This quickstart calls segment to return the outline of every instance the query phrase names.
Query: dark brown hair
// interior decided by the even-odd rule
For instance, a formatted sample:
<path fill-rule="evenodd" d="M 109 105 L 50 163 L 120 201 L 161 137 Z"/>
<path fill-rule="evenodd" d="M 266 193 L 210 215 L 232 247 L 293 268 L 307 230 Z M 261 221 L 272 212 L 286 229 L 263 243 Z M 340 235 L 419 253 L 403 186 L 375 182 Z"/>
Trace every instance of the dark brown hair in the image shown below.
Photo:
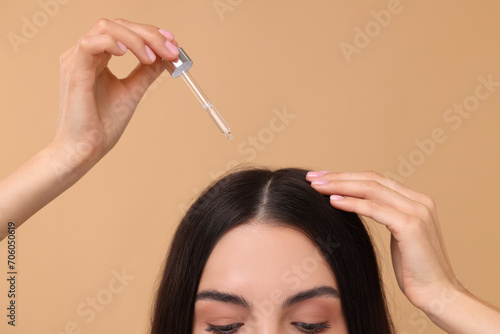
<path fill-rule="evenodd" d="M 285 222 L 289 225 L 300 230 L 316 244 L 329 264 L 337 280 L 343 311 L 350 334 L 389 334 L 394 332 L 386 305 L 375 252 L 369 234 L 358 214 L 338 210 L 331 206 L 329 196 L 323 195 L 314 189 L 306 179 L 307 170 L 296 168 L 286 168 L 273 171 L 266 168 L 250 168 L 231 173 L 214 182 L 202 192 L 186 213 L 177 229 L 167 257 L 157 293 L 152 316 L 151 334 L 192 334 L 194 305 L 200 279 L 205 265 L 211 252 L 220 238 L 231 228 L 257 218 L 264 223 L 274 221 Z"/>

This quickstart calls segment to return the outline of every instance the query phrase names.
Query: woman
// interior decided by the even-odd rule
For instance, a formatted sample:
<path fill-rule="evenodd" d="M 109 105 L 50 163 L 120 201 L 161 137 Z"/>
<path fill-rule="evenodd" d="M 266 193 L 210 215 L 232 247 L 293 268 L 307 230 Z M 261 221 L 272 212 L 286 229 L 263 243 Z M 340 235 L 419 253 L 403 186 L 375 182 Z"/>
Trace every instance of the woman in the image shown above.
<path fill-rule="evenodd" d="M 176 233 L 159 288 L 152 321 L 152 333 L 393 333 L 386 308 L 372 244 L 357 214 L 369 217 L 388 228 L 392 234 L 391 249 L 394 268 L 400 288 L 413 304 L 427 314 L 432 321 L 448 333 L 500 333 L 500 314 L 497 309 L 480 301 L 463 288 L 454 275 L 442 239 L 435 205 L 430 198 L 372 172 L 360 173 L 307 172 L 301 169 L 284 169 L 280 170 L 250 169 L 227 175 L 205 191 L 187 212 Z M 78 180 L 116 144 L 147 88 L 162 72 L 161 58 L 175 60 L 178 54 L 173 34 L 154 26 L 135 23 L 121 19 L 113 20 L 101 19 L 91 30 L 61 56 L 61 102 L 58 126 L 52 142 L 28 162 L 0 182 L 0 226 L 6 236 L 8 220 L 19 225 Z M 129 48 L 141 62 L 125 79 L 117 79 L 106 66 L 112 55 L 122 56 Z"/>
<path fill-rule="evenodd" d="M 330 198 L 312 188 L 306 178 L 306 170 L 288 168 L 272 171 L 265 169 L 249 169 L 229 174 L 207 189 L 186 213 L 175 235 L 157 297 L 152 333 L 201 333 L 205 330 L 217 333 L 393 333 L 385 304 L 374 250 L 366 229 L 356 214 L 334 209 L 330 203 Z M 314 183 L 320 185 L 318 177 Z"/>

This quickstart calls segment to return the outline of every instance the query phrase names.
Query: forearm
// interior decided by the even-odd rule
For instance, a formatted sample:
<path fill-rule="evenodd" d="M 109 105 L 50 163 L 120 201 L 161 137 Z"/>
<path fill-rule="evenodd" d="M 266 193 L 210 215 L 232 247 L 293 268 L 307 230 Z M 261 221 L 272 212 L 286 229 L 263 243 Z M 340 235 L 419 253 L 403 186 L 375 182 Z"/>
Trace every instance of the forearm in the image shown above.
<path fill-rule="evenodd" d="M 453 334 L 471 334 L 469 333 L 481 334 L 500 333 L 500 314 L 499 310 L 480 300 L 464 289 L 451 291 L 447 293 L 442 293 L 440 297 L 427 304 L 423 310 L 427 315 L 435 324 L 448 333 Z"/>
<path fill-rule="evenodd" d="M 85 163 L 73 156 L 69 150 L 64 150 L 55 145 L 51 144 L 38 153 L 32 158 L 12 173 L 0 181 L 0 240 L 7 236 L 7 226 L 9 221 L 14 221 L 17 228 L 30 217 L 79 180 L 93 165 L 93 163 Z"/>

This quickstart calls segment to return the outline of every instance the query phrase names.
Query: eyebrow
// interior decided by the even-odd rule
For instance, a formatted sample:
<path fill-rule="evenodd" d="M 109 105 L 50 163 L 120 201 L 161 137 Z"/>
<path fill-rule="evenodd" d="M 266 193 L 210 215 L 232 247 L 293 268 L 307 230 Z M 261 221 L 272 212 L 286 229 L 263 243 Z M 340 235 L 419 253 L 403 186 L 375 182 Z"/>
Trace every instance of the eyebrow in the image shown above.
<path fill-rule="evenodd" d="M 288 308 L 296 304 L 312 298 L 321 297 L 325 297 L 340 298 L 339 292 L 331 286 L 320 286 L 311 289 L 302 291 L 294 295 L 287 298 L 282 305 L 282 309 Z M 216 290 L 204 290 L 197 295 L 196 300 L 201 300 L 218 301 L 237 305 L 249 309 L 251 308 L 250 304 L 244 297 L 233 294 L 221 292 Z"/>
<path fill-rule="evenodd" d="M 318 286 L 320 287 L 313 288 L 308 290 L 302 291 L 286 299 L 283 303 L 282 307 L 283 309 L 288 308 L 295 304 L 299 303 L 306 300 L 318 297 L 327 297 L 340 298 L 338 291 L 332 287 L 328 286 Z"/>
<path fill-rule="evenodd" d="M 232 304 L 245 307 L 245 308 L 250 309 L 250 303 L 243 298 L 244 297 L 238 296 L 233 294 L 225 293 L 215 290 L 206 290 L 201 292 L 196 296 L 196 300 L 203 300 L 218 301 Z"/>

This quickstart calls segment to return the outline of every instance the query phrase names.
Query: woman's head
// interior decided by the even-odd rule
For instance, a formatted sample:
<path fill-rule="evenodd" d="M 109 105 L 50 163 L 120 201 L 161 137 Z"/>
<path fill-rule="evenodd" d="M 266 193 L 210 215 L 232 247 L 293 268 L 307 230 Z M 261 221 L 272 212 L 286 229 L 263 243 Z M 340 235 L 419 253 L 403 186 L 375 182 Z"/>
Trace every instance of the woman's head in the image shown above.
<path fill-rule="evenodd" d="M 152 324 L 152 334 L 167 333 L 184 334 L 208 332 L 214 333 L 374 333 L 392 333 L 391 326 L 386 308 L 373 246 L 363 223 L 356 214 L 337 210 L 330 205 L 329 198 L 313 189 L 305 178 L 307 170 L 290 168 L 273 171 L 263 168 L 252 168 L 231 173 L 214 183 L 204 191 L 192 205 L 182 220 L 174 237 L 157 294 Z"/>

